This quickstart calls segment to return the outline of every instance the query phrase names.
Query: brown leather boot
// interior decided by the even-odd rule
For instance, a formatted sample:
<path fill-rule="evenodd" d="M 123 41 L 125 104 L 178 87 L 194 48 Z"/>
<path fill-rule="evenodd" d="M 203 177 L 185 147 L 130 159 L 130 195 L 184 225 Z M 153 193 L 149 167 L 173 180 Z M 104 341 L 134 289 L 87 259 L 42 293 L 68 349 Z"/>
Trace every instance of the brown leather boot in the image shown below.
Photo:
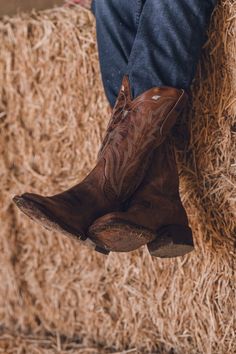
<path fill-rule="evenodd" d="M 47 197 L 30 193 L 26 193 L 13 199 L 17 206 L 28 216 L 48 229 L 58 230 L 67 235 L 73 236 L 78 240 L 85 240 L 97 250 L 106 253 L 104 249 L 98 247 L 87 238 L 86 233 L 89 227 L 96 219 L 105 214 L 119 209 L 124 201 L 131 197 L 142 181 L 149 165 L 151 156 L 155 148 L 162 143 L 184 105 L 186 101 L 186 95 L 183 90 L 179 90 L 172 88 L 155 88 L 148 90 L 132 101 L 130 91 L 128 77 L 124 77 L 122 84 L 102 146 L 98 156 L 98 161 L 95 167 L 84 180 L 70 189 L 56 195 Z"/>
<path fill-rule="evenodd" d="M 180 199 L 179 190 L 179 180 L 175 157 L 174 148 L 168 137 L 163 144 L 155 150 L 151 167 L 145 178 L 139 188 L 131 199 L 128 208 L 125 212 L 116 212 L 108 214 L 96 220 L 89 230 L 89 237 L 101 247 L 109 251 L 125 252 L 133 250 L 147 243 L 149 251 L 153 256 L 162 257 L 170 257 L 181 256 L 193 250 L 193 242 L 191 229 L 188 226 L 188 221 L 186 213 Z"/>

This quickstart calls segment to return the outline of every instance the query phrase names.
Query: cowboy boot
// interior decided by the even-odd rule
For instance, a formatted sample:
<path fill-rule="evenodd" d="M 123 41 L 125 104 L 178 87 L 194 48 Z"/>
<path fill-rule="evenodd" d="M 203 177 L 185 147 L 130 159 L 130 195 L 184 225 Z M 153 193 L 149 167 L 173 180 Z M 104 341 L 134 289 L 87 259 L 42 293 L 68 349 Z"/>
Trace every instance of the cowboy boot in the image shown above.
<path fill-rule="evenodd" d="M 186 96 L 183 90 L 179 90 L 172 88 L 155 88 L 148 90 L 132 101 L 128 77 L 124 77 L 122 84 L 102 146 L 98 155 L 98 160 L 96 166 L 82 182 L 63 192 L 49 197 L 28 193 L 12 198 L 17 206 L 27 215 L 46 228 L 60 231 L 66 235 L 73 236 L 78 240 L 86 242 L 97 250 L 107 254 L 107 252 L 88 239 L 86 233 L 89 227 L 96 219 L 109 212 L 119 210 L 123 202 L 130 198 L 140 184 L 150 163 L 150 158 L 155 148 L 163 142 L 169 129 L 173 126 L 179 113 L 186 101 Z"/>
<path fill-rule="evenodd" d="M 89 237 L 98 245 L 108 251 L 125 252 L 131 251 L 138 248 L 146 243 L 149 251 L 153 256 L 162 257 L 170 257 L 181 256 L 193 250 L 193 242 L 191 229 L 189 228 L 187 216 L 184 208 L 181 202 L 179 192 L 179 180 L 175 157 L 174 148 L 168 137 L 163 144 L 155 150 L 151 167 L 139 188 L 131 198 L 127 211 L 110 213 L 96 220 L 89 230 Z"/>

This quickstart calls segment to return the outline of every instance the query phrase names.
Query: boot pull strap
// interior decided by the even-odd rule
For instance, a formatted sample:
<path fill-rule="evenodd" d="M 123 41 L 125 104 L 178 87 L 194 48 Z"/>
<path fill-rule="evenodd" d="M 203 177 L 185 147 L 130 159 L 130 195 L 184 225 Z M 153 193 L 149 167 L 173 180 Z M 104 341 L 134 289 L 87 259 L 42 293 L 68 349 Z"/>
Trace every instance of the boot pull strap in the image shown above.
<path fill-rule="evenodd" d="M 182 92 L 180 96 L 168 114 L 163 123 L 160 129 L 160 135 L 163 136 L 164 136 L 168 133 L 175 123 L 177 118 L 183 109 L 186 103 L 188 98 L 187 95 L 184 90 L 181 90 Z"/>

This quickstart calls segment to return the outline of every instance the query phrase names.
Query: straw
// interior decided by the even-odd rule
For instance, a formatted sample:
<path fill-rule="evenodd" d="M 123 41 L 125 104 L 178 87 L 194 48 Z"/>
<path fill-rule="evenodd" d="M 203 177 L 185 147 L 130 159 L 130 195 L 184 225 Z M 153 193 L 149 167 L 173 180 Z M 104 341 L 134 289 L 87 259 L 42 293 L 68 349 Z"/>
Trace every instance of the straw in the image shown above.
<path fill-rule="evenodd" d="M 0 23 L 0 164 L 1 184 L 0 201 L 1 227 L 0 250 L 0 353 L 113 353 L 232 354 L 236 352 L 235 285 L 236 187 L 236 119 L 236 64 L 235 34 L 236 30 L 236 2 L 225 0 L 218 5 L 211 22 L 208 41 L 204 48 L 193 89 L 191 101 L 176 130 L 176 145 L 178 149 L 178 164 L 181 180 L 181 197 L 186 207 L 194 234 L 195 252 L 182 258 L 166 260 L 152 258 L 144 247 L 137 251 L 126 254 L 112 254 L 107 257 L 91 251 L 60 234 L 47 232 L 21 213 L 12 203 L 11 197 L 26 191 L 50 195 L 60 192 L 80 181 L 94 166 L 100 143 L 109 119 L 109 108 L 102 88 L 95 37 L 95 24 L 91 13 L 80 6 L 50 10 L 38 13 L 22 14 L 13 18 L 5 17 Z M 189 136 L 188 141 L 183 141 L 183 136 Z"/>

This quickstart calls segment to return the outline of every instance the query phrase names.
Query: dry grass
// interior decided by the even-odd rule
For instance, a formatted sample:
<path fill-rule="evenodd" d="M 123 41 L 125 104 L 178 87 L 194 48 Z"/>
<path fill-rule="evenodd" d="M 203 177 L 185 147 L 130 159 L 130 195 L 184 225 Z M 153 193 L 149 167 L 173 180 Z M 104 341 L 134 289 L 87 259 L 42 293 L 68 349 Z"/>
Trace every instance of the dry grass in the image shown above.
<path fill-rule="evenodd" d="M 0 16 L 7 15 L 15 15 L 16 13 L 32 11 L 33 9 L 38 10 L 43 10 L 55 7 L 55 6 L 59 6 L 63 5 L 65 1 L 63 0 L 12 0 L 9 0 L 5 1 L 1 1 L 0 4 Z"/>
<path fill-rule="evenodd" d="M 193 90 L 193 99 L 186 116 L 190 129 L 189 146 L 185 146 L 177 135 L 179 165 L 181 172 L 181 193 L 193 227 L 196 249 L 192 254 L 179 259 L 161 260 L 151 258 L 145 248 L 129 254 L 112 254 L 107 257 L 92 252 L 59 234 L 46 232 L 16 210 L 11 201 L 12 195 L 28 191 L 54 194 L 72 185 L 85 176 L 95 162 L 100 141 L 109 118 L 107 105 L 100 82 L 93 20 L 89 12 L 80 8 L 52 10 L 3 20 L 0 24 L 0 148 L 1 152 L 0 169 L 1 176 L 0 211 L 1 215 L 0 264 L 0 353 L 118 353 L 122 353 L 232 354 L 236 352 L 235 283 L 235 255 L 234 251 L 236 208 L 235 176 L 236 100 L 235 45 L 236 1 L 226 0 L 220 3 L 212 20 L 209 40 L 204 50 Z"/>

